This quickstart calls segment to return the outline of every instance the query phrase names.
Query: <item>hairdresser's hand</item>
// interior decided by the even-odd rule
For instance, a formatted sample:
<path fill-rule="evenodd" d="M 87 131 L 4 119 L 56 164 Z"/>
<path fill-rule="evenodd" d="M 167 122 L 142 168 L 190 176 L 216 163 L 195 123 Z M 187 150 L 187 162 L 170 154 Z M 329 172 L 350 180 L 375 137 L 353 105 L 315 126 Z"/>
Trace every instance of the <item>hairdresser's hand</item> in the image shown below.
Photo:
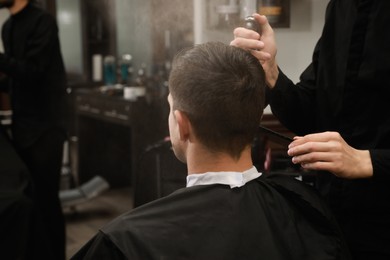
<path fill-rule="evenodd" d="M 293 142 L 289 146 L 288 155 L 292 156 L 292 160 L 294 164 L 301 164 L 302 168 L 309 170 L 321 170 L 328 171 L 339 177 L 348 179 L 367 178 L 372 177 L 373 173 L 371 158 L 368 150 L 358 150 L 348 145 L 338 132 L 324 132 L 323 133 L 311 134 L 301 137 L 295 137 Z"/>
<path fill-rule="evenodd" d="M 276 59 L 275 59 L 277 51 L 276 43 L 273 30 L 265 16 L 257 14 L 253 14 L 255 18 L 260 25 L 261 31 L 261 35 L 258 33 L 253 31 L 242 27 L 239 27 L 234 30 L 234 40 L 230 44 L 234 46 L 242 48 L 250 51 L 261 63 L 266 74 L 266 78 L 267 84 L 270 88 L 274 88 L 279 73 L 277 65 Z"/>

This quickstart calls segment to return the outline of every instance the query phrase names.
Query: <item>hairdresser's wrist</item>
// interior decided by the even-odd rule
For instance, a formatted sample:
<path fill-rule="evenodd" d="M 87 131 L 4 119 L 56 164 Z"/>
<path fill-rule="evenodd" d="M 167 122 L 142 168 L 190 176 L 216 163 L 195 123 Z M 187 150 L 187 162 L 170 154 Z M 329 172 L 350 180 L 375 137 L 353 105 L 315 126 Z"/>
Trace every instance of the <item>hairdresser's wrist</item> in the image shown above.
<path fill-rule="evenodd" d="M 275 87 L 279 74 L 279 70 L 277 65 L 276 62 L 270 68 L 265 71 L 266 75 L 266 83 L 268 87 L 272 89 L 273 88 Z"/>

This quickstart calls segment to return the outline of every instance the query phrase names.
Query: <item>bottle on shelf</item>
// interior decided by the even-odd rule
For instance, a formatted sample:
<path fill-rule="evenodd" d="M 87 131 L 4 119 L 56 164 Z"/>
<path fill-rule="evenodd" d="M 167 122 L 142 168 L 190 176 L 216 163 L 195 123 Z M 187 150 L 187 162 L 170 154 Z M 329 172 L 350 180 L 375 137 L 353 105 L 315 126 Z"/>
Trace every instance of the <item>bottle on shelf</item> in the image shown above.
<path fill-rule="evenodd" d="M 136 95 L 136 99 L 144 97 L 147 95 L 148 77 L 147 79 L 146 72 L 146 64 L 143 63 L 139 69 L 138 68 L 137 73 L 134 78 L 135 79 L 129 79 L 129 87 L 125 87 L 125 88 L 129 88 L 133 90 L 135 97 Z"/>
<path fill-rule="evenodd" d="M 133 68 L 132 65 L 132 56 L 129 54 L 123 54 L 119 64 L 119 69 L 120 83 L 123 85 L 129 85 L 132 81 Z"/>
<path fill-rule="evenodd" d="M 144 63 L 142 63 L 140 68 L 138 69 L 137 76 L 134 81 L 135 85 L 135 86 L 146 87 L 147 85 L 146 67 L 146 64 Z"/>
<path fill-rule="evenodd" d="M 104 63 L 103 67 L 104 73 L 104 82 L 106 86 L 114 86 L 116 83 L 116 66 L 115 57 L 111 55 L 108 55 L 104 57 Z"/>

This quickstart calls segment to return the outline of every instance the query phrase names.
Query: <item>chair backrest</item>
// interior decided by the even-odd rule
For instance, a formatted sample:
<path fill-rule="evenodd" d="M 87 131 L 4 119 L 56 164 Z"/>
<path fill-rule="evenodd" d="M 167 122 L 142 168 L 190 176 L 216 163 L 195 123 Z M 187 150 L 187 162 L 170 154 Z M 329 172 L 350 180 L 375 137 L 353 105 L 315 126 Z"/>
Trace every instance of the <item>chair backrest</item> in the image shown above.
<path fill-rule="evenodd" d="M 136 177 L 134 188 L 134 207 L 139 206 L 151 201 L 165 196 L 181 188 L 185 187 L 186 183 L 187 169 L 186 165 L 178 160 L 175 156 L 171 147 L 171 142 L 168 140 L 163 140 L 147 148 L 146 150 L 138 162 Z"/>

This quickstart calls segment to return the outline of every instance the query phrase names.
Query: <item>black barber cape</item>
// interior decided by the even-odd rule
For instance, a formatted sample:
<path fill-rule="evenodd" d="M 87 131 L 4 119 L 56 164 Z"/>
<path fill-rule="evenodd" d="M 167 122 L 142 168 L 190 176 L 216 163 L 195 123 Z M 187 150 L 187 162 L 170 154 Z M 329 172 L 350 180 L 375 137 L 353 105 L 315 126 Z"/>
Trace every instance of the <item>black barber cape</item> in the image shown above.
<path fill-rule="evenodd" d="M 280 176 L 258 177 L 242 187 L 232 189 L 226 185 L 202 185 L 181 189 L 168 196 L 144 205 L 122 215 L 100 230 L 72 259 L 263 259 L 271 260 L 338 259 L 350 259 L 342 238 L 330 212 L 311 187 L 292 178 Z"/>

